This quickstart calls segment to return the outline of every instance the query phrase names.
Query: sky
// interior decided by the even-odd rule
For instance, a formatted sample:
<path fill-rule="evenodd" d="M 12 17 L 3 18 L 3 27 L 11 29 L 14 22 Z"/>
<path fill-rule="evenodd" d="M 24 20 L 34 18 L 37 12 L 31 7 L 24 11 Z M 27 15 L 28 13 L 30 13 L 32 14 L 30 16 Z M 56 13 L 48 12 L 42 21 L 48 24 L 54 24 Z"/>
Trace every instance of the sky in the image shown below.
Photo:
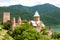
<path fill-rule="evenodd" d="M 58 7 L 60 7 L 60 0 L 0 0 L 0 6 L 7 6 L 20 4 L 20 5 L 27 6 L 32 7 L 30 6 L 41 5 L 47 3 L 53 4 L 54 5 Z"/>

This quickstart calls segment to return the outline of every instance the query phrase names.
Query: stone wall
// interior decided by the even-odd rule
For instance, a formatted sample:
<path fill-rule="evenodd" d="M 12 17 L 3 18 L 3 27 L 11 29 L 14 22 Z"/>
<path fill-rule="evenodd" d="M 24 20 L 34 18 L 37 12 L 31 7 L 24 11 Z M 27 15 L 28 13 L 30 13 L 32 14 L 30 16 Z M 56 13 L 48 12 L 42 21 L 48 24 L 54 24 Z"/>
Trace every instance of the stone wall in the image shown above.
<path fill-rule="evenodd" d="M 2 23 L 4 23 L 10 21 L 10 12 L 3 12 Z"/>

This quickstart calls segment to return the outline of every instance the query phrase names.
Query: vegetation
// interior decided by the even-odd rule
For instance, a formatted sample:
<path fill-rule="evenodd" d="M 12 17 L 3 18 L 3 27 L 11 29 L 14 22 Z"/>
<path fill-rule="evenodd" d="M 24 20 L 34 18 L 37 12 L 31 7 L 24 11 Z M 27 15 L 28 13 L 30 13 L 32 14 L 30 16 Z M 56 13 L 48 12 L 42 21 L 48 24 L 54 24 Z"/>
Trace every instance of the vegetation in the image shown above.
<path fill-rule="evenodd" d="M 11 36 L 16 40 L 58 40 L 60 37 L 58 36 L 58 34 L 55 33 L 54 35 L 50 36 L 47 35 L 47 32 L 45 32 L 46 30 L 45 29 L 42 30 L 44 33 L 43 34 L 36 31 L 36 29 L 33 26 L 30 25 L 25 23 L 25 24 L 24 24 L 15 28 L 15 30 L 13 32 L 10 33 Z M 60 32 L 59 35 L 60 35 Z M 56 37 L 57 36 L 57 37 Z M 56 37 L 56 38 L 55 37 Z"/>
<path fill-rule="evenodd" d="M 60 33 L 55 33 L 51 36 L 48 36 L 45 28 L 43 28 L 41 32 L 39 32 L 32 26 L 28 24 L 26 20 L 23 20 L 24 25 L 23 23 L 21 26 L 17 26 L 13 31 L 11 30 L 9 30 L 10 28 L 8 30 L 1 28 L 0 31 L 0 40 L 60 40 Z M 6 25 L 9 23 L 4 24 Z M 5 27 L 4 25 L 2 26 Z M 9 27 L 8 25 L 7 28 Z M 0 23 L 0 25 L 1 25 L 1 24 Z M 43 32 L 43 33 L 42 34 L 42 32 Z"/>
<path fill-rule="evenodd" d="M 3 29 L 9 30 L 10 28 L 10 24 L 11 23 L 7 22 L 2 25 L 4 25 Z"/>
<path fill-rule="evenodd" d="M 6 33 L 9 31 L 2 29 L 0 31 L 0 40 L 15 40 L 8 34 Z"/>

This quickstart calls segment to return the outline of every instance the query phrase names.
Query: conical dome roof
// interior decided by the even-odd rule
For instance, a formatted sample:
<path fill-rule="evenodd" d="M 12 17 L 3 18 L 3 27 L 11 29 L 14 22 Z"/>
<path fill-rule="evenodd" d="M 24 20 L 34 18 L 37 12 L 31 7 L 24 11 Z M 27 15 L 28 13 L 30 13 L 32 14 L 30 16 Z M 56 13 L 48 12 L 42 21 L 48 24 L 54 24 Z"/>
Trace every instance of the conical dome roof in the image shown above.
<path fill-rule="evenodd" d="M 40 16 L 37 11 L 36 11 L 34 15 L 34 17 L 39 16 Z"/>

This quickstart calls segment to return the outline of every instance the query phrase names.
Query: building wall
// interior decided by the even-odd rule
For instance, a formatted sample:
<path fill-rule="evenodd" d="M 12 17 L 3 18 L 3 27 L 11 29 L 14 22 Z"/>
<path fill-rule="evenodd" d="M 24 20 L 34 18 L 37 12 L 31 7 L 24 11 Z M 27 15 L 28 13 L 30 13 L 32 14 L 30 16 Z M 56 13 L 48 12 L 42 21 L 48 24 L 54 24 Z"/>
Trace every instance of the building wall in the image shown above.
<path fill-rule="evenodd" d="M 40 19 L 40 17 L 34 17 L 34 21 L 39 21 Z"/>
<path fill-rule="evenodd" d="M 10 24 L 10 26 L 13 31 L 16 25 L 15 21 L 15 17 L 10 20 L 11 21 Z"/>

